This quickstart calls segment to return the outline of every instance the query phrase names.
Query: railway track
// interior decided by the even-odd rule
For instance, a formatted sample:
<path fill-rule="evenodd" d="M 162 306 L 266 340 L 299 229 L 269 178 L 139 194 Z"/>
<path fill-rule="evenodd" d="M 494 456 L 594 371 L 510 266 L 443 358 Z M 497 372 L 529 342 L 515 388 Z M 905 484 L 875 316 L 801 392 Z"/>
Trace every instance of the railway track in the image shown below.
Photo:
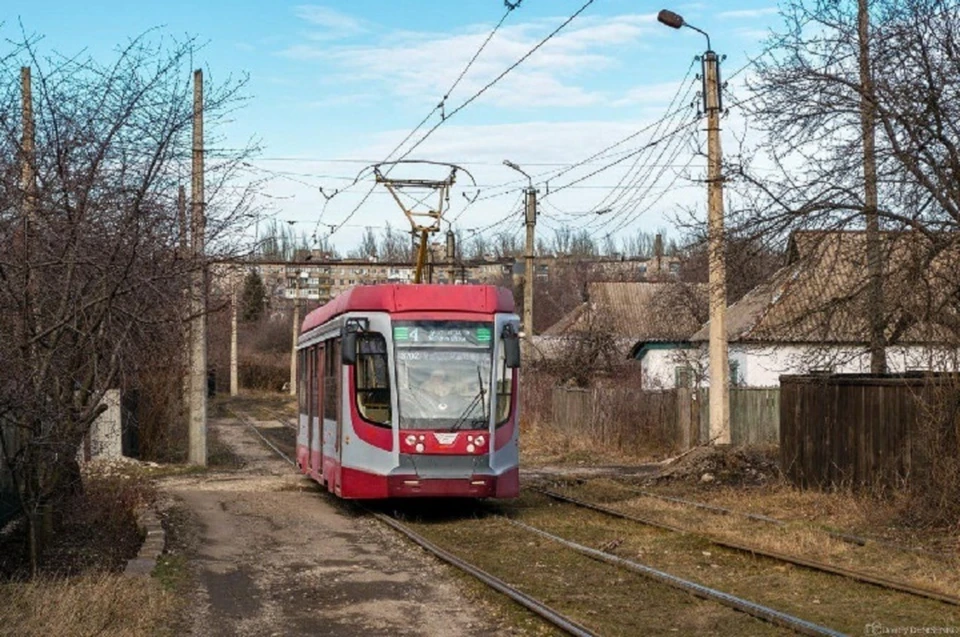
<path fill-rule="evenodd" d="M 570 635 L 577 637 L 597 637 L 595 633 L 544 603 L 534 598 L 474 565 L 441 548 L 397 519 L 365 507 L 360 508 L 436 557 L 468 574 L 532 612 L 554 627 Z M 295 461 L 262 433 L 251 418 L 235 410 L 229 410 L 233 415 L 263 441 L 268 447 L 289 464 L 296 466 Z"/>
<path fill-rule="evenodd" d="M 759 514 L 736 511 L 715 505 L 679 497 L 660 494 L 632 487 L 618 482 L 614 482 L 620 489 L 640 496 L 706 511 L 714 514 L 726 516 L 735 516 L 783 527 L 787 526 L 789 522 L 776 518 Z M 822 532 L 828 536 L 846 543 L 862 547 L 872 544 L 907 553 L 912 553 L 941 560 L 957 561 L 957 556 L 918 548 L 902 546 L 892 542 L 877 538 L 836 531 L 828 528 L 823 528 Z"/>
<path fill-rule="evenodd" d="M 278 411 L 274 409 L 268 408 L 264 408 L 265 411 L 270 414 L 272 418 L 286 427 L 291 429 L 294 431 L 298 431 L 298 425 L 288 419 L 285 415 Z"/>
<path fill-rule="evenodd" d="M 575 498 L 545 489 L 535 488 L 534 490 L 550 498 L 621 519 L 628 520 L 667 531 L 695 536 L 715 546 L 798 566 L 814 571 L 845 577 L 851 580 L 960 607 L 960 597 L 954 596 L 854 570 L 839 567 L 815 560 L 803 558 L 718 538 L 698 532 L 692 529 L 679 527 L 648 518 L 619 511 L 605 506 Z"/>
<path fill-rule="evenodd" d="M 638 574 L 657 583 L 733 609 L 765 622 L 805 635 L 839 635 L 843 634 L 832 629 L 748 600 L 658 570 L 635 561 L 618 557 L 575 542 L 522 522 L 503 519 L 513 526 L 526 532 L 547 539 L 576 553 L 619 569 Z M 360 507 L 366 512 L 441 560 L 458 568 L 532 612 L 559 630 L 572 635 L 595 635 L 590 629 L 551 606 L 438 545 L 397 518 L 365 507 Z M 234 411 L 235 416 L 246 425 L 268 446 L 291 465 L 295 464 L 291 457 L 260 431 L 251 418 Z M 291 428 L 283 416 L 274 412 L 275 419 Z"/>

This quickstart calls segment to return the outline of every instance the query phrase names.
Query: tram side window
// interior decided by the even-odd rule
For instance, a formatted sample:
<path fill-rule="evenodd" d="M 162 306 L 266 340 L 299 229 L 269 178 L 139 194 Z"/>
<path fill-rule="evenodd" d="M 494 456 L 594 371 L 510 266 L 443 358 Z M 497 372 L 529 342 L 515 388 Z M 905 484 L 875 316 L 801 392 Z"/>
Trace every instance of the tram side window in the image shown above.
<path fill-rule="evenodd" d="M 357 406 L 360 414 L 365 420 L 382 425 L 389 425 L 391 421 L 390 386 L 386 341 L 382 334 L 374 333 L 364 333 L 357 339 L 357 360 L 355 368 Z"/>
<path fill-rule="evenodd" d="M 507 367 L 505 355 L 505 349 L 502 344 L 499 348 L 499 355 L 496 367 L 497 380 L 496 381 L 497 405 L 496 424 L 500 425 L 504 424 L 509 418 L 511 409 L 513 389 L 513 380 L 516 369 Z"/>
<path fill-rule="evenodd" d="M 307 414 L 307 395 L 306 391 L 307 385 L 306 353 L 305 350 L 298 350 L 297 355 L 298 387 L 297 389 L 299 412 L 305 415 Z"/>
<path fill-rule="evenodd" d="M 324 392 L 323 397 L 323 406 L 324 418 L 330 420 L 337 420 L 339 399 L 337 376 L 340 370 L 339 349 L 339 340 L 331 340 L 326 343 L 323 371 Z"/>

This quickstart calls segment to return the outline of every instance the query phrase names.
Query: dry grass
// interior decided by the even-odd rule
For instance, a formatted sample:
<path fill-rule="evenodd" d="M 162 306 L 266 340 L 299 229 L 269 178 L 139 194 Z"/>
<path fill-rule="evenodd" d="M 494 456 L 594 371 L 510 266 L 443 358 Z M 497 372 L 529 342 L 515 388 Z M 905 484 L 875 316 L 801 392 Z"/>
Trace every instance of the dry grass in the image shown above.
<path fill-rule="evenodd" d="M 442 546 L 601 634 L 608 635 L 674 634 L 753 635 L 779 635 L 789 633 L 712 602 L 699 599 L 633 573 L 591 559 L 495 518 L 479 519 L 468 516 L 461 519 L 438 516 L 438 519 L 412 524 L 416 530 Z M 534 501 L 523 499 L 519 506 L 535 505 Z M 537 510 L 549 517 L 549 511 Z"/>
<path fill-rule="evenodd" d="M 164 590 L 157 582 L 148 578 L 132 578 L 114 574 L 100 574 L 73 578 L 41 579 L 33 582 L 0 584 L 0 633 L 23 637 L 46 637 L 50 635 L 99 635 L 115 637 L 172 634 L 165 623 L 175 608 L 174 594 Z"/>
<path fill-rule="evenodd" d="M 713 492 L 709 503 L 743 513 L 758 513 L 788 522 L 784 527 L 736 516 L 719 515 L 687 506 L 646 497 L 636 497 L 631 489 L 611 480 L 597 479 L 570 493 L 592 501 L 614 501 L 617 509 L 711 536 L 761 549 L 814 560 L 903 582 L 953 595 L 960 595 L 960 573 L 955 560 L 939 559 L 933 556 L 898 550 L 874 543 L 861 547 L 838 539 L 828 534 L 824 526 L 836 529 L 870 529 L 887 519 L 895 507 L 890 503 L 888 511 L 871 499 L 847 493 L 828 494 L 796 491 L 785 487 L 752 490 L 724 489 Z"/>
<path fill-rule="evenodd" d="M 959 625 L 960 609 L 936 602 L 853 582 L 845 578 L 821 573 L 713 545 L 694 535 L 669 532 L 566 505 L 562 505 L 528 494 L 521 498 L 512 514 L 521 520 L 590 546 L 616 552 L 620 556 L 636 560 L 665 571 L 781 610 L 850 634 L 859 634 L 865 624 L 876 620 L 888 625 Z M 822 546 L 816 537 L 799 535 L 793 537 L 801 544 L 800 551 Z M 740 542 L 758 545 L 753 534 L 757 527 L 741 528 Z M 791 542 L 784 539 L 777 547 L 783 552 Z M 518 562 L 529 563 L 530 557 L 513 556 Z M 570 570 L 569 579 L 579 578 L 579 573 Z M 615 506 L 626 510 L 629 505 L 625 502 Z M 707 530 L 686 524 L 700 533 Z M 722 517 L 726 524 L 736 524 Z M 644 514 L 654 517 L 648 510 Z"/>
<path fill-rule="evenodd" d="M 553 465 L 572 465 L 576 466 L 641 464 L 636 456 L 598 445 L 596 441 L 584 435 L 580 436 L 568 434 L 544 425 L 528 423 L 521 426 L 520 440 L 521 466 L 530 467 Z"/>

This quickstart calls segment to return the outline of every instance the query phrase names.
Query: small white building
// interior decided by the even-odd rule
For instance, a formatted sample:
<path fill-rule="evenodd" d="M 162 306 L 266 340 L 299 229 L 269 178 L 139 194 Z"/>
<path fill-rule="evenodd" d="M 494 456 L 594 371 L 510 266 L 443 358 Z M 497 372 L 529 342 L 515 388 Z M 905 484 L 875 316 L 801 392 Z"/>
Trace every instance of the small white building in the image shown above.
<path fill-rule="evenodd" d="M 731 385 L 748 387 L 778 387 L 781 374 L 836 373 L 870 373 L 868 297 L 865 234 L 857 231 L 796 233 L 791 237 L 786 265 L 727 309 L 728 353 Z M 882 242 L 885 267 L 881 310 L 885 319 L 886 358 L 889 372 L 958 370 L 958 351 L 945 325 L 955 321 L 955 309 L 944 296 L 944 289 L 958 289 L 947 281 L 947 273 L 956 267 L 917 266 L 930 251 L 919 236 L 909 233 L 884 233 Z M 684 342 L 648 344 L 635 353 L 643 365 L 645 377 L 665 388 L 681 386 L 709 387 L 708 360 L 709 322 Z"/>

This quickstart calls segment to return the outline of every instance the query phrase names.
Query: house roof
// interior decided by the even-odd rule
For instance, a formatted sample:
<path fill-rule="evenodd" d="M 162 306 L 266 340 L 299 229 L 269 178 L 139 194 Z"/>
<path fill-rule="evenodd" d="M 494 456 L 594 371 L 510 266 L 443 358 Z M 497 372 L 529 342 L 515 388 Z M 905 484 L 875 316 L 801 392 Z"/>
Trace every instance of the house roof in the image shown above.
<path fill-rule="evenodd" d="M 728 308 L 726 317 L 728 340 L 732 342 L 803 343 L 866 343 L 869 339 L 869 298 L 866 233 L 862 231 L 810 231 L 794 233 L 790 239 L 785 266 Z M 932 307 L 942 311 L 948 304 L 945 292 L 956 287 L 955 265 L 959 253 L 955 237 L 931 237 L 909 232 L 883 232 L 881 236 L 881 260 L 884 269 L 881 306 L 888 340 L 903 343 L 942 342 L 946 333 L 943 326 L 920 318 L 931 315 Z M 709 322 L 694 334 L 691 341 L 709 340 Z"/>
<path fill-rule="evenodd" d="M 600 328 L 611 331 L 614 336 L 627 340 L 632 344 L 639 341 L 652 342 L 669 342 L 686 340 L 698 327 L 707 302 L 706 285 L 671 282 L 594 282 L 588 286 L 588 301 L 580 305 L 544 332 L 543 336 L 564 336 Z"/>

